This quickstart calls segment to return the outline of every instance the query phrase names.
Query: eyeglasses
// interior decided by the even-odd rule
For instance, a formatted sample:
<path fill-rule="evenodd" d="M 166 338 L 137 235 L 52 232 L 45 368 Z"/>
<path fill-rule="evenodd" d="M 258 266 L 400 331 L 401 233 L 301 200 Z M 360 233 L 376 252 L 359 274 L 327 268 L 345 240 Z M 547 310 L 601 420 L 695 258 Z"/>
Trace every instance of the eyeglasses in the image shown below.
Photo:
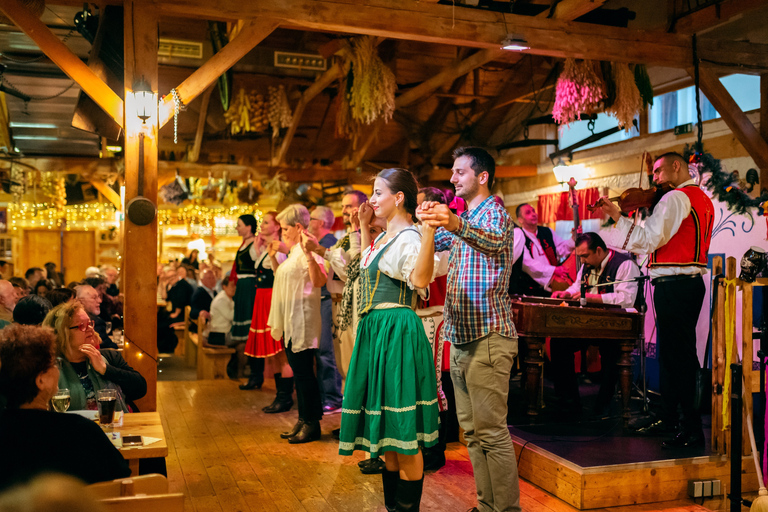
<path fill-rule="evenodd" d="M 94 322 L 93 320 L 89 320 L 88 322 L 81 323 L 81 324 L 69 327 L 70 330 L 77 329 L 78 329 L 83 332 L 87 331 L 89 327 L 92 328 L 94 327 Z"/>

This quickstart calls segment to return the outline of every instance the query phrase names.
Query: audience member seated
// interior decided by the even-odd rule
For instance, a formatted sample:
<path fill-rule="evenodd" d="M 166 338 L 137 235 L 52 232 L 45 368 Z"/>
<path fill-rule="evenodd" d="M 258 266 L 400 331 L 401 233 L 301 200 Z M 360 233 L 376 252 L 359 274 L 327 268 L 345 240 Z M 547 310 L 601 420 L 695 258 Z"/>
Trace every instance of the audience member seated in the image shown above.
<path fill-rule="evenodd" d="M 92 276 L 84 279 L 83 283 L 92 287 L 98 292 L 101 299 L 99 310 L 99 316 L 106 322 L 111 322 L 113 327 L 122 328 L 123 305 L 119 298 L 107 294 L 108 284 L 106 279 L 102 276 Z"/>
<path fill-rule="evenodd" d="M 112 266 L 108 265 L 102 265 L 101 270 L 102 274 L 105 278 L 108 286 L 106 292 L 109 295 L 113 297 L 117 297 L 120 293 L 119 289 L 117 285 L 117 281 L 119 274 L 116 268 Z"/>
<path fill-rule="evenodd" d="M 36 284 L 33 290 L 33 294 L 38 295 L 44 298 L 46 298 L 49 293 L 53 290 L 55 286 L 50 280 L 46 279 L 40 279 Z"/>
<path fill-rule="evenodd" d="M 116 409 L 128 412 L 137 410 L 131 401 L 144 397 L 147 391 L 147 383 L 143 376 L 127 364 L 118 350 L 98 349 L 92 322 L 81 303 L 77 301 L 62 304 L 51 310 L 44 320 L 44 325 L 55 330 L 61 373 L 58 387 L 70 389 L 71 399 L 70 410 L 91 409 L 95 410 L 97 406 L 95 396 L 96 390 L 109 388 L 118 390 L 118 401 Z"/>
<path fill-rule="evenodd" d="M 158 349 L 160 353 L 168 353 L 173 352 L 178 342 L 174 329 L 175 324 L 180 324 L 183 328 L 184 316 L 184 308 L 190 304 L 193 291 L 192 286 L 186 281 L 187 270 L 183 267 L 179 267 L 173 275 L 167 271 L 168 281 L 168 288 L 166 294 L 167 308 L 158 312 Z"/>
<path fill-rule="evenodd" d="M 13 321 L 18 324 L 27 325 L 40 326 L 49 312 L 53 308 L 48 299 L 37 295 L 30 295 L 19 300 L 13 311 Z"/>
<path fill-rule="evenodd" d="M 25 273 L 25 278 L 27 281 L 29 291 L 34 290 L 35 286 L 39 280 L 48 278 L 44 269 L 37 267 L 30 267 Z"/>
<path fill-rule="evenodd" d="M 16 291 L 10 281 L 0 280 L 0 329 L 13 321 L 13 311 L 18 300 Z"/>
<path fill-rule="evenodd" d="M 227 273 L 221 282 L 222 291 L 217 294 L 210 305 L 210 322 L 207 335 L 208 344 L 232 347 L 237 351 L 232 356 L 227 366 L 227 375 L 233 379 L 237 379 L 245 365 L 247 359 L 244 353 L 245 341 L 233 346 L 231 338 L 231 328 L 234 316 L 234 297 L 236 289 L 236 280 L 229 280 L 231 274 Z"/>
<path fill-rule="evenodd" d="M 181 277 L 189 283 L 193 291 L 197 288 L 198 284 L 197 277 L 197 273 L 196 269 L 189 265 L 185 264 L 181 264 L 177 269 L 177 273 L 178 272 L 184 271 L 184 275 Z"/>
<path fill-rule="evenodd" d="M 52 288 L 63 287 L 65 283 L 63 273 L 57 271 L 55 262 L 49 262 L 44 265 L 46 271 L 47 277 L 53 284 Z"/>
<path fill-rule="evenodd" d="M 182 259 L 181 263 L 184 265 L 188 265 L 192 267 L 196 270 L 200 270 L 199 263 L 199 249 L 192 249 L 186 257 Z"/>
<path fill-rule="evenodd" d="M 27 280 L 23 278 L 19 277 L 11 277 L 8 281 L 12 284 L 15 292 L 17 300 L 28 295 L 29 293 L 29 286 Z"/>
<path fill-rule="evenodd" d="M 85 272 L 84 279 L 86 278 L 93 277 L 99 277 L 101 276 L 101 272 L 99 268 L 94 266 L 92 266 L 87 268 Z"/>
<path fill-rule="evenodd" d="M 13 274 L 12 264 L 10 264 L 4 260 L 0 260 L 0 279 L 9 279 Z"/>
<path fill-rule="evenodd" d="M 216 279 L 213 273 L 209 269 L 202 272 L 200 286 L 193 292 L 190 304 L 191 308 L 190 313 L 190 323 L 189 328 L 190 332 L 196 333 L 197 329 L 196 320 L 201 317 L 210 319 L 210 313 L 211 303 L 215 296 Z"/>
<path fill-rule="evenodd" d="M 56 288 L 48 294 L 46 298 L 50 301 L 52 308 L 62 303 L 68 302 L 75 299 L 75 293 L 73 289 L 69 288 Z"/>
<path fill-rule="evenodd" d="M 98 337 L 101 348 L 109 348 L 116 349 L 117 345 L 110 338 L 106 328 L 106 322 L 99 316 L 101 301 L 101 294 L 90 285 L 85 284 L 77 286 L 75 291 L 77 300 L 81 303 L 92 323 L 92 327 Z"/>
<path fill-rule="evenodd" d="M 58 472 L 76 477 L 88 483 L 92 483 L 130 476 L 129 465 L 96 423 L 76 414 L 65 414 L 48 411 L 48 405 L 60 385 L 60 373 L 55 360 L 55 337 L 50 329 L 16 324 L 0 331 L 0 392 L 8 406 L 0 415 L 0 489 L 28 481 L 39 473 Z"/>

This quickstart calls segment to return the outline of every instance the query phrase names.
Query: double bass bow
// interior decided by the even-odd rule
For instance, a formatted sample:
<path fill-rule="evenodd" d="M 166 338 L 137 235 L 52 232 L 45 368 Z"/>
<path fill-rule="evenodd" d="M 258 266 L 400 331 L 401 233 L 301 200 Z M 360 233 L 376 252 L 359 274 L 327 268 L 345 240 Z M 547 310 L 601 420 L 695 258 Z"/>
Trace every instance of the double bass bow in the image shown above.
<path fill-rule="evenodd" d="M 575 255 L 575 250 L 562 262 L 561 267 L 566 271 L 567 275 L 564 279 L 553 279 L 551 286 L 552 291 L 562 291 L 568 288 L 572 283 L 576 281 L 581 264 L 580 259 Z M 568 182 L 569 190 L 569 201 L 573 214 L 574 226 L 574 230 L 578 230 L 580 226 L 579 206 L 575 190 L 577 182 L 572 176 Z"/>

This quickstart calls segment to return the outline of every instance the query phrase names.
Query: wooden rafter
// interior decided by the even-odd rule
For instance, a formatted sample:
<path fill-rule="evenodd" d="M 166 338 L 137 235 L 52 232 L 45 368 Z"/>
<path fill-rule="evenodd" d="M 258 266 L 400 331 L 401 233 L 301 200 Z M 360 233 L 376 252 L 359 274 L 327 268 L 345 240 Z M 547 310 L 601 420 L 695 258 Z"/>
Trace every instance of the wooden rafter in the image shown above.
<path fill-rule="evenodd" d="M 555 19 L 568 20 L 574 20 L 602 6 L 608 0 L 562 0 L 556 4 L 554 13 L 552 17 Z M 548 9 L 539 15 L 542 16 L 549 16 L 549 11 Z"/>
<path fill-rule="evenodd" d="M 199 156 L 205 129 L 208 108 L 211 95 L 215 87 L 212 85 L 203 93 L 199 115 L 197 128 L 193 148 L 188 154 L 188 161 L 193 162 L 197 162 Z"/>
<path fill-rule="evenodd" d="M 689 37 L 657 31 L 645 31 L 560 20 L 500 13 L 406 0 L 283 0 L 279 2 L 260 0 L 245 2 L 238 0 L 178 0 L 157 5 L 165 14 L 210 19 L 254 19 L 268 17 L 282 20 L 285 25 L 325 31 L 374 35 L 384 37 L 480 48 L 498 48 L 508 31 L 522 34 L 533 48 L 528 53 L 560 57 L 577 57 L 622 62 L 636 62 L 681 67 L 687 66 L 693 60 Z M 698 51 L 702 58 L 724 59 L 734 64 L 760 65 L 768 62 L 768 56 L 759 48 L 752 53 L 748 62 L 741 56 L 719 55 L 702 40 Z"/>
<path fill-rule="evenodd" d="M 674 32 L 685 34 L 700 33 L 726 23 L 738 16 L 742 16 L 757 8 L 764 7 L 766 3 L 765 0 L 725 0 L 691 13 L 675 22 L 673 28 Z"/>
<path fill-rule="evenodd" d="M 45 55 L 82 88 L 85 93 L 91 98 L 120 126 L 124 127 L 124 107 L 123 100 L 54 34 L 18 0 L 0 0 L 0 10 L 36 44 Z"/>
<path fill-rule="evenodd" d="M 276 20 L 260 18 L 247 24 L 238 34 L 235 38 L 175 88 L 183 104 L 188 104 L 214 83 L 218 78 L 222 74 L 235 64 L 273 31 L 279 24 Z M 164 126 L 173 116 L 174 108 L 174 102 L 170 92 L 160 105 L 160 127 Z"/>
<path fill-rule="evenodd" d="M 768 169 L 768 144 L 757 129 L 743 112 L 722 84 L 715 73 L 708 69 L 700 69 L 700 86 L 702 91 L 722 117 L 726 124 L 744 147 L 760 169 Z"/>
<path fill-rule="evenodd" d="M 111 188 L 106 182 L 101 179 L 97 178 L 92 178 L 89 182 L 92 186 L 98 190 L 105 198 L 117 208 L 117 210 L 122 210 L 122 205 L 120 195 Z"/>
<path fill-rule="evenodd" d="M 342 76 L 343 71 L 340 63 L 336 63 L 323 74 L 319 77 L 317 81 L 304 91 L 295 108 L 292 115 L 292 122 L 283 140 L 278 153 L 272 160 L 273 166 L 278 166 L 282 164 L 284 160 L 302 117 L 306 106 L 319 94 L 327 87 Z"/>

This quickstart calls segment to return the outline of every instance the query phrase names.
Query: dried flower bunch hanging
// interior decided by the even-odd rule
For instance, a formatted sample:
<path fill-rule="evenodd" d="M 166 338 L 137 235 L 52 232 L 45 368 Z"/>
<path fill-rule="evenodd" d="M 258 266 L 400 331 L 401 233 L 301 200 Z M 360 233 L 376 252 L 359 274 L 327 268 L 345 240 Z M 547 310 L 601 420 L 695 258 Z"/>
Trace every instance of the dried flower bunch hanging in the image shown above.
<path fill-rule="evenodd" d="M 580 115 L 584 113 L 591 113 L 597 110 L 600 102 L 606 95 L 604 84 L 592 61 L 585 60 L 578 63 L 573 59 L 566 59 L 564 69 L 559 78 L 556 85 L 556 97 L 552 112 L 553 118 L 561 125 L 566 126 L 579 119 Z"/>
<path fill-rule="evenodd" d="M 379 119 L 386 121 L 392 118 L 395 108 L 395 94 L 397 87 L 395 76 L 379 57 L 374 37 L 362 36 L 351 40 L 348 47 L 344 51 L 349 68 L 343 86 L 345 94 L 341 95 L 337 118 L 337 134 L 344 136 L 353 136 L 361 124 L 370 124 Z"/>
<path fill-rule="evenodd" d="M 635 81 L 643 101 L 643 109 L 647 108 L 648 105 L 653 105 L 653 101 L 654 93 L 652 84 L 645 65 L 643 64 L 636 64 L 634 68 L 634 73 Z"/>
<path fill-rule="evenodd" d="M 612 67 L 613 75 L 616 91 L 616 100 L 610 108 L 606 109 L 606 113 L 616 118 L 618 122 L 618 126 L 626 131 L 630 131 L 633 125 L 633 121 L 643 107 L 643 102 L 639 91 L 635 81 L 635 74 L 628 63 L 613 63 Z"/>
<path fill-rule="evenodd" d="M 225 121 L 230 124 L 230 131 L 232 135 L 243 134 L 250 132 L 261 132 L 266 131 L 269 122 L 268 117 L 268 106 L 263 95 L 253 89 L 248 95 L 242 87 L 229 108 L 224 114 Z"/>
<path fill-rule="evenodd" d="M 268 118 L 273 130 L 273 137 L 277 137 L 281 128 L 288 128 L 292 123 L 292 111 L 287 96 L 284 85 L 280 84 L 278 87 L 272 86 L 269 87 L 269 101 Z"/>

